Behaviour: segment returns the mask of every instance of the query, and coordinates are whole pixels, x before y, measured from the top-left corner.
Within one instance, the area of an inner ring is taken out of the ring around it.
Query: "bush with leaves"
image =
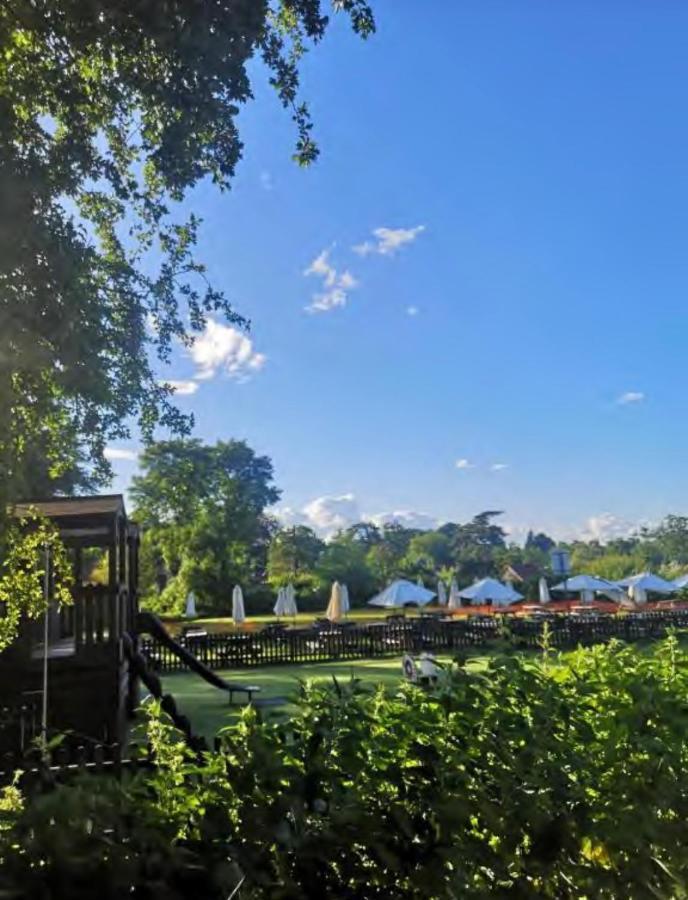
[[[627,897],[683,897],[688,885],[688,861],[683,850],[688,840],[688,657],[673,636],[646,653],[617,644],[577,652],[565,658],[546,652],[540,662],[510,654],[493,659],[483,672],[456,663],[445,671],[434,690],[425,691],[404,683],[393,697],[357,684],[303,685],[295,714],[289,721],[264,721],[256,710],[247,709],[238,724],[223,731],[221,749],[196,761],[155,709],[148,730],[158,756],[158,769],[119,786],[111,782],[97,792],[84,785],[64,787],[17,808],[9,828],[0,831],[0,895],[35,897],[198,897],[284,898]]]
[[[53,599],[58,605],[71,603],[70,587],[73,580],[71,564],[66,550],[60,539],[59,530],[54,524],[34,511],[30,511],[27,515],[0,534],[0,651],[6,648],[17,635],[22,616],[36,619],[45,612],[46,606],[44,587],[46,564],[50,566],[51,589]]]

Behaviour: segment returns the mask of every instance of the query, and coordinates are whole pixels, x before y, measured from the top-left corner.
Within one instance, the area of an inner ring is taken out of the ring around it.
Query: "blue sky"
[[[407,521],[464,520],[484,509],[502,509],[516,536],[531,525],[558,533],[619,533],[630,525],[688,509],[688,482],[684,460],[688,429],[685,412],[688,261],[688,55],[685,51],[688,6],[676,3],[590,3],[382,0],[376,4],[379,33],[367,43],[357,41],[340,21],[304,65],[303,91],[311,104],[322,154],[316,166],[303,172],[290,161],[294,136],[289,120],[266,87],[241,117],[246,150],[233,190],[224,196],[204,184],[189,200],[204,219],[199,250],[213,279],[252,321],[250,345],[218,328],[200,344],[195,361],[179,352],[165,378],[183,381],[205,375],[178,405],[196,413],[196,434],[206,440],[240,437],[273,459],[286,513],[327,530],[361,514],[408,513]],[[125,488],[136,463],[118,458],[115,488]],[[324,250],[316,274],[304,274]],[[118,450],[135,451],[136,438]]]

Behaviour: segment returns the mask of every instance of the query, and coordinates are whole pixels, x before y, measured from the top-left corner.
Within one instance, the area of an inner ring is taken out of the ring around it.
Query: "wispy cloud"
[[[412,510],[401,510],[387,513],[380,513],[369,515],[364,515],[364,520],[369,520],[379,526],[390,524],[398,524],[408,528],[423,530],[432,530],[438,526],[439,520],[435,517],[425,513]]]
[[[419,312],[419,308],[416,306],[409,306],[406,308],[406,312],[408,316],[413,317],[417,316]]]
[[[501,471],[509,468],[509,464],[499,462],[491,464],[490,469],[492,471]]]
[[[176,395],[183,396],[189,396],[195,394],[199,387],[198,382],[193,380],[167,380],[163,384],[172,389]]]
[[[424,224],[410,228],[397,228],[381,227],[374,229],[372,233],[376,240],[367,240],[360,244],[354,245],[352,249],[361,256],[366,256],[371,254],[386,255],[392,255],[403,246],[414,241],[425,229]]]
[[[104,450],[104,455],[107,460],[112,461],[136,461],[138,457],[138,451],[134,449],[121,447],[107,446]]]
[[[638,391],[629,391],[620,395],[616,401],[618,405],[628,405],[641,402],[645,400],[645,393]]]
[[[268,191],[272,191],[274,186],[272,176],[270,172],[266,170],[262,170],[260,174],[259,179],[260,185],[263,190]]]
[[[304,277],[314,276],[322,279],[322,290],[313,294],[311,303],[305,309],[310,312],[326,312],[336,308],[345,306],[348,299],[349,292],[358,286],[358,282],[354,275],[347,269],[340,272],[331,264],[330,259],[331,248],[326,248],[316,257],[304,271]]]
[[[209,380],[222,371],[236,381],[245,381],[253,374],[263,368],[267,359],[265,355],[256,351],[250,338],[235,328],[222,324],[209,317],[203,332],[195,340],[190,349],[190,355],[197,367],[195,380]]]
[[[474,464],[470,462],[467,458],[461,458],[456,460],[455,467],[460,470],[466,470],[474,468]]]

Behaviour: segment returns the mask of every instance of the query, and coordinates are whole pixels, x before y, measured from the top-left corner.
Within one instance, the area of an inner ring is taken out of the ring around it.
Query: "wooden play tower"
[[[74,573],[73,604],[59,609],[51,607],[48,613],[47,629],[48,687],[47,691],[48,725],[50,732],[71,732],[84,738],[105,743],[125,743],[128,723],[137,702],[136,677],[131,673],[126,646],[135,640],[138,599],[137,595],[139,534],[136,525],[127,519],[123,498],[120,494],[71,498],[58,498],[18,505],[14,513],[20,518],[33,508],[55,523],[73,561]],[[15,750],[29,741],[36,728],[36,710],[42,708],[46,621],[23,621],[17,640],[0,655],[0,709],[5,711],[5,727],[0,729],[0,750]],[[92,548],[107,559],[107,583],[90,583],[86,557]]]

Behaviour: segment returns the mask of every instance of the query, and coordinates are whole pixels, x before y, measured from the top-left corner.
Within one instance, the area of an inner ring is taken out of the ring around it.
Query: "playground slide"
[[[213,686],[228,693],[231,699],[234,693],[245,693],[250,700],[253,694],[261,691],[258,686],[240,684],[226,681],[198,659],[188,650],[171,637],[158,617],[148,612],[139,612],[137,619],[138,633],[148,633],[166,647],[196,674]]]
[[[208,748],[204,738],[195,734],[192,729],[191,723],[187,716],[180,712],[173,696],[164,692],[160,678],[149,669],[147,661],[140,652],[135,649],[135,643],[131,635],[124,633],[123,638],[124,650],[130,663],[132,674],[141,680],[151,696],[159,700],[162,708],[170,717],[173,723],[184,735],[189,746],[199,754]]]

